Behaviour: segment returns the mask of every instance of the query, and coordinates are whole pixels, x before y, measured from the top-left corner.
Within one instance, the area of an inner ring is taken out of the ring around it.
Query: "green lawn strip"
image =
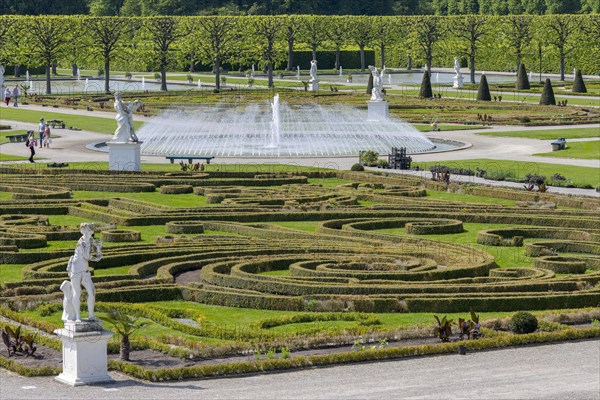
[[[290,270],[275,270],[273,271],[268,271],[259,273],[259,275],[272,276],[289,276],[291,275],[289,271]]]
[[[456,202],[478,203],[493,204],[511,206],[515,205],[516,201],[479,196],[464,194],[446,192],[431,190],[427,190],[427,198],[438,200],[444,200]]]
[[[353,183],[356,181],[343,179],[333,178],[309,178],[308,181],[311,185],[312,184],[320,185],[327,188],[334,188],[338,186]]]
[[[501,268],[524,267],[529,267],[533,266],[533,260],[529,257],[524,256],[523,247],[513,247],[491,246],[481,245],[476,242],[478,231],[497,228],[518,227],[518,225],[510,224],[491,224],[463,223],[465,232],[454,234],[426,235],[407,235],[417,238],[422,238],[446,242],[471,245],[488,252],[495,258],[496,262]],[[377,230],[374,232],[402,235],[406,235],[405,228],[396,228],[392,229]]]
[[[517,137],[547,140],[554,140],[559,137],[563,137],[567,139],[582,138],[600,137],[600,127],[580,128],[573,128],[540,130],[526,130],[504,131],[491,131],[479,132],[476,134],[481,135],[503,137]]]
[[[593,140],[595,141],[583,142],[577,142],[567,143],[567,149],[554,152],[540,153],[534,154],[535,156],[539,156],[561,158],[591,159],[600,160],[600,140]]]
[[[90,116],[86,116],[53,112],[49,110],[47,111],[29,110],[20,108],[16,109],[12,108],[8,108],[2,110],[2,119],[33,123],[37,124],[42,116],[46,121],[55,119],[64,121],[69,126],[73,126],[83,130],[108,134],[113,134],[115,130],[116,125],[113,117],[109,116],[104,117]],[[143,125],[143,121],[134,121],[135,128],[138,129]]]
[[[316,228],[320,221],[285,221],[283,222],[271,222],[268,224],[282,226],[287,228],[294,229],[306,232],[315,233]]]
[[[14,282],[22,280],[22,271],[26,264],[2,264],[0,267],[0,285],[6,282]]]
[[[435,165],[444,165],[449,167],[470,169],[475,171],[477,167],[487,171],[489,173],[502,171],[511,173],[515,177],[523,180],[526,174],[531,173],[545,176],[549,178],[555,174],[559,173],[571,181],[576,186],[590,185],[596,187],[600,185],[600,174],[598,168],[588,167],[583,167],[545,163],[484,159],[470,159],[468,160],[446,161],[423,162],[413,163],[413,166],[418,166],[426,170]]]
[[[154,204],[176,208],[190,208],[207,206],[205,197],[196,195],[192,193],[188,194],[161,194],[158,190],[154,192],[112,192],[90,191],[74,191],[72,198],[77,199],[106,198],[124,198],[149,202]]]
[[[441,131],[446,131],[469,130],[488,129],[491,127],[479,125],[471,125],[449,124],[439,124],[437,128]],[[433,129],[432,125],[428,124],[412,124],[421,132],[431,132]]]
[[[25,130],[4,130],[0,131],[0,144],[8,143],[11,141],[5,136],[20,134],[25,134],[28,132]],[[2,115],[4,111],[5,110],[3,110]]]
[[[9,155],[1,153],[0,154],[0,162],[7,161],[21,161],[28,160],[29,157],[21,156]],[[36,158],[34,159],[40,160],[41,158],[34,157]],[[29,151],[28,148],[27,151]]]

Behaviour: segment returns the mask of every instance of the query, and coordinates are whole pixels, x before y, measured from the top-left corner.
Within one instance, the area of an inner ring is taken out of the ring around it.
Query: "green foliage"
[[[530,313],[526,312],[519,312],[514,314],[510,321],[509,326],[510,330],[514,333],[521,334],[527,334],[532,333],[536,331],[538,327],[538,322],[537,318]]]
[[[363,171],[365,170],[362,164],[358,163],[351,165],[351,171]]]
[[[577,69],[572,89],[572,92],[577,93],[587,93],[587,89],[583,79],[582,74],[580,69]]]
[[[517,76],[516,89],[519,90],[526,90],[530,89],[530,84],[525,65],[524,63],[521,63],[519,67],[518,73]]]
[[[451,328],[453,320],[449,319],[445,316],[440,320],[437,316],[433,315],[436,320],[436,324],[433,331],[436,336],[443,342],[448,342],[452,334],[452,330]]]
[[[491,101],[491,98],[489,86],[487,81],[487,77],[484,73],[481,77],[478,91],[477,96],[477,100],[480,101]]]
[[[428,70],[424,71],[422,80],[420,88],[419,95],[420,98],[429,99],[433,97],[433,94],[431,85],[430,74]]]
[[[368,151],[364,151],[360,152],[359,159],[360,163],[367,166],[376,166],[378,161],[379,155],[377,152],[370,150],[366,150]]]
[[[542,94],[540,98],[539,104],[542,105],[556,105],[556,101],[555,98],[554,93],[550,79],[546,79]]]
[[[125,313],[119,310],[114,310],[109,312],[104,319],[108,322],[113,325],[113,329],[121,336],[120,356],[122,361],[129,361],[129,356],[131,348],[129,337],[134,334],[138,330],[147,324],[136,317]]]

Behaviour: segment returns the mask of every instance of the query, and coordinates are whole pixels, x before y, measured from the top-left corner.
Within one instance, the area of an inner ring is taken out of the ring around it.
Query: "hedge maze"
[[[425,195],[446,186],[416,178],[344,172],[313,172],[293,171],[289,173],[235,172],[169,173],[163,172],[125,173],[85,170],[44,170],[42,174],[23,169],[2,167],[3,178],[0,190],[11,194],[12,199],[0,202],[0,252],[1,264],[24,264],[22,280],[3,284],[0,294],[0,302],[16,310],[62,299],[59,285],[66,277],[66,263],[74,249],[55,243],[79,238],[78,226],[57,226],[48,224],[49,216],[74,216],[95,222],[104,244],[104,259],[94,265],[95,271],[108,270],[95,277],[98,301],[137,303],[168,300],[185,300],[225,306],[276,310],[328,312],[463,312],[471,308],[481,312],[600,307],[600,200],[512,190],[470,186],[450,188],[461,192],[520,201],[536,200],[556,203],[556,210],[439,200]],[[172,208],[167,200],[179,195],[198,196],[198,207]],[[500,265],[492,254],[502,248],[529,262]],[[127,193],[152,192],[168,196],[164,204],[127,198]],[[489,229],[479,231],[471,242],[452,239],[466,232],[471,224],[489,224]],[[145,226],[163,226],[165,234],[150,242],[143,240]],[[72,194],[83,190],[106,191],[106,197],[79,199]],[[111,269],[126,267],[127,273],[110,273]]]

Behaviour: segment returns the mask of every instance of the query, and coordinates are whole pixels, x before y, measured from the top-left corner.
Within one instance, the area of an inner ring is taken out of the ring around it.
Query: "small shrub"
[[[550,79],[546,79],[542,94],[540,98],[540,100],[539,104],[542,105],[556,105],[556,102],[552,86]]]
[[[132,73],[128,71],[126,72],[125,73],[125,78],[127,78],[129,80],[133,79],[132,78]]]
[[[370,150],[366,150],[368,151],[364,151],[360,152],[359,158],[359,162],[364,165],[371,166],[376,166],[378,161],[379,155],[377,152]]]
[[[518,312],[514,314],[509,323],[509,329],[514,333],[519,334],[523,334],[532,333],[536,331],[538,327],[538,322],[537,318],[530,313],[526,312]]]
[[[161,74],[157,72],[153,74],[155,75],[154,76],[155,80],[159,81],[161,78]]]
[[[187,74],[186,77],[187,81],[190,83],[194,82],[193,81],[193,78],[191,74]]]
[[[526,69],[524,63],[521,63],[519,69],[517,77],[516,89],[519,90],[526,90],[530,89],[530,83],[528,78]]]
[[[579,68],[576,72],[575,78],[572,89],[572,92],[579,93],[587,93],[587,89],[582,76],[581,71]]]
[[[433,97],[433,95],[429,71],[425,71],[423,75],[423,77],[420,89],[419,96],[421,98],[429,99]]]
[[[97,72],[98,72],[98,76],[103,76],[104,74],[104,70],[103,68],[99,68]]]
[[[486,76],[484,73],[481,77],[481,78],[477,95],[477,100],[480,101],[491,101],[491,96],[489,87]]]
[[[364,166],[359,163],[355,163],[357,164],[353,164],[351,168],[351,171],[364,171]]]

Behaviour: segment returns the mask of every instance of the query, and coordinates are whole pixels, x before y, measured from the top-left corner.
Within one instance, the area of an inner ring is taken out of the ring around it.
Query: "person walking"
[[[49,148],[50,146],[51,141],[50,136],[51,133],[50,128],[48,123],[45,124],[44,136],[44,140],[43,147],[45,148]]]
[[[45,131],[46,124],[44,122],[44,118],[40,118],[40,122],[38,126],[39,136],[40,140],[39,142],[39,146],[41,149],[43,142],[43,138]]]
[[[19,90],[17,84],[15,84],[15,86],[12,92],[14,100],[13,106],[16,107],[18,107],[18,100]]]
[[[7,107],[8,105],[9,107],[9,103],[11,98],[11,93],[10,88],[7,87],[5,92],[4,99]]]
[[[30,150],[31,153],[29,159],[30,162],[32,163],[36,162],[33,159],[35,152],[36,141],[34,133],[34,131],[28,131],[30,132],[27,140],[26,145]]]

